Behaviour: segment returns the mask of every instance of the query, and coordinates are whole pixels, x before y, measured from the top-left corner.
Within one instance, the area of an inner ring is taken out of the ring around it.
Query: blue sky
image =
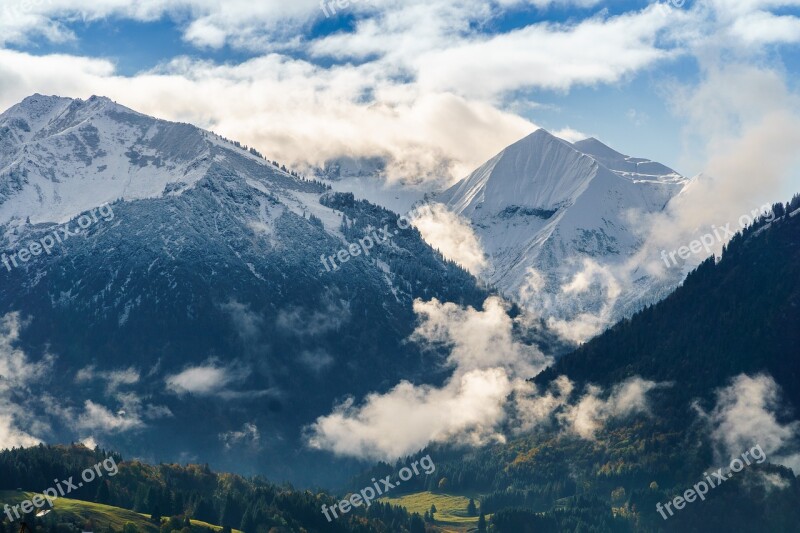
[[[592,134],[622,152],[661,161],[690,176],[702,171],[712,154],[692,136],[697,122],[719,120],[717,131],[729,126],[746,127],[746,121],[702,116],[704,109],[692,105],[692,95],[701,95],[709,73],[744,64],[779,74],[788,98],[796,91],[800,37],[799,0],[695,0],[663,0],[660,6],[644,1],[603,2],[596,0],[406,0],[360,0],[326,17],[316,0],[249,2],[238,0],[150,0],[143,2],[55,0],[11,0],[0,14],[3,39],[0,57],[0,106],[8,107],[32,91],[84,97],[98,92],[145,113],[194,123],[255,146],[268,155],[301,166],[312,166],[340,156],[383,156],[392,160],[390,179],[437,184],[457,179],[511,142],[540,125],[572,141]]]

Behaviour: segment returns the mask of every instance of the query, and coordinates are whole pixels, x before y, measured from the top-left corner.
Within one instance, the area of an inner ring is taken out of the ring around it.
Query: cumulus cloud
[[[34,414],[31,387],[46,380],[51,373],[54,360],[52,356],[46,355],[38,361],[32,361],[18,345],[21,331],[25,324],[18,313],[10,313],[0,318],[0,449],[23,446],[33,446],[42,441],[31,433],[46,431],[47,423],[38,419]],[[25,412],[27,416],[19,416]]]
[[[424,347],[446,347],[449,351],[446,363],[454,369],[457,376],[470,371],[491,368],[501,368],[513,375],[532,377],[552,363],[552,359],[542,353],[537,347],[519,342],[514,335],[514,320],[508,316],[506,305],[499,297],[490,297],[484,303],[482,311],[469,307],[464,308],[449,302],[440,302],[436,299],[426,302],[415,300],[413,309],[421,321],[411,338]]]
[[[701,81],[696,85],[672,84],[665,96],[687,121],[684,144],[689,148],[687,155],[704,173],[696,177],[660,212],[645,216],[635,212],[626,213],[629,225],[642,245],[634,256],[615,263],[599,264],[588,261],[582,270],[556,290],[546,284],[542,273],[528,272],[528,282],[520,290],[519,301],[529,309],[540,314],[554,330],[567,340],[582,342],[600,333],[624,312],[629,312],[637,297],[649,293],[650,302],[671,291],[688,272],[711,254],[719,256],[728,240],[726,227],[736,232],[764,214],[772,203],[786,200],[800,188],[800,175],[797,171],[800,154],[795,148],[800,142],[800,95],[791,90],[784,74],[776,67],[750,65],[743,61],[727,63],[717,59],[703,58]],[[714,236],[708,250],[703,248],[684,262],[674,252],[706,234]],[[575,297],[589,290],[599,295],[603,305],[591,311],[575,307]],[[675,266],[666,266],[664,256],[671,253],[679,263]]]
[[[716,402],[711,412],[707,413],[697,406],[698,411],[711,429],[711,440],[715,444],[716,460],[723,463],[757,445],[762,447],[770,462],[784,465],[792,468],[796,472],[800,472],[800,421],[782,422],[781,389],[771,376],[762,374],[753,377],[743,374],[734,378],[728,386],[719,389],[716,393]]]
[[[48,355],[36,362],[32,361],[23,350],[17,346],[20,337],[20,333],[25,324],[21,319],[19,313],[10,313],[0,318],[0,378],[0,392],[7,392],[14,388],[24,387],[46,378],[51,369],[55,358]]]
[[[452,182],[537,126],[509,111],[502,101],[511,93],[528,88],[559,88],[615,82],[669,55],[655,41],[666,20],[649,9],[618,16],[598,15],[574,24],[538,23],[493,36],[478,29],[483,23],[527,2],[483,2],[475,0],[356,2],[349,10],[359,15],[351,29],[319,37],[309,33],[309,24],[322,16],[318,2],[261,2],[193,0],[147,2],[146,7],[107,0],[87,4],[76,0],[41,2],[14,19],[15,29],[2,37],[12,41],[46,32],[50,39],[76,39],[61,22],[77,15],[89,20],[111,18],[153,21],[165,16],[180,21],[186,41],[200,48],[228,45],[255,51],[257,56],[238,64],[221,65],[185,57],[174,57],[150,71],[122,77],[109,60],[63,55],[35,55],[0,49],[0,106],[8,106],[35,91],[85,97],[99,92],[140,111],[168,119],[192,122],[259,148],[264,153],[299,168],[312,168],[338,157],[379,157],[388,161],[385,176],[391,180]],[[579,1],[574,4],[589,6],[596,2]],[[552,3],[536,1],[538,8]]]
[[[473,97],[490,98],[507,92],[529,87],[566,90],[575,85],[589,85],[614,82],[670,54],[656,45],[659,32],[669,24],[669,20],[654,7],[643,11],[608,18],[600,16],[590,18],[573,25],[536,24],[501,35],[464,41],[441,51],[434,51],[423,54],[419,61],[419,79],[422,86],[434,89],[459,91]]]
[[[346,12],[355,16],[349,28],[320,36],[310,30],[324,16],[316,0],[249,2],[242,0],[153,0],[142,2],[56,0],[37,2],[10,0],[0,12],[1,42],[20,42],[38,37],[59,43],[77,39],[66,22],[111,19],[150,22],[166,18],[176,21],[185,41],[196,49],[233,47],[257,56],[238,64],[221,64],[184,57],[171,58],[157,68],[130,76],[119,75],[112,61],[65,55],[35,55],[0,49],[0,106],[8,106],[35,91],[82,97],[99,92],[144,112],[168,119],[192,122],[259,148],[262,152],[294,166],[311,168],[337,157],[382,157],[389,162],[386,175],[389,179],[434,180],[459,178],[536,126],[508,110],[528,98],[530,89],[570,90],[575,87],[617,83],[681,53],[706,53],[721,42],[740,51],[797,41],[798,17],[780,11],[796,4],[795,0],[695,2],[690,8],[669,10],[669,17],[656,5],[612,16],[595,0],[393,0],[351,3]],[[566,5],[593,9],[565,23],[538,22],[501,32],[485,32],[486,23],[502,18],[511,9],[541,8]]]
[[[609,419],[623,417],[636,413],[649,413],[647,394],[660,385],[636,376],[614,386],[606,399],[602,399],[603,392],[601,388],[594,385],[587,386],[586,394],[575,405],[570,407],[558,416],[568,429],[585,439],[592,439],[595,434]]]
[[[368,395],[363,404],[358,406],[350,399],[336,407],[331,414],[320,418],[314,423],[309,441],[311,447],[329,450],[337,454],[379,460],[390,460],[420,450],[432,441],[444,441],[457,436],[459,442],[479,444],[502,438],[494,427],[505,417],[504,404],[513,387],[508,376],[501,368],[474,370],[449,380],[445,387],[420,386],[404,381],[387,393]]]
[[[597,385],[587,384],[582,394],[576,394],[576,384],[563,374],[551,382],[543,393],[539,391],[537,386],[528,382],[518,388],[513,401],[513,422],[510,429],[516,434],[525,433],[541,428],[553,429],[568,435],[574,435],[587,440],[593,440],[597,432],[601,430],[609,420],[625,418],[635,414],[651,414],[648,394],[655,389],[670,386],[670,383],[657,383],[635,375],[615,385],[607,392]]]
[[[479,240],[468,221],[450,211],[442,204],[434,203],[422,209],[415,210],[415,215],[411,222],[419,230],[424,240],[434,248],[439,250],[445,257],[459,264],[474,275],[478,275],[488,264],[485,254]]]
[[[40,444],[41,440],[19,429],[13,415],[4,413],[0,415],[0,450],[5,449],[9,449],[15,447],[30,447]],[[1,412],[5,406],[0,405]]]
[[[75,427],[80,430],[91,432],[94,437],[105,434],[114,434],[143,429],[148,426],[146,422],[174,416],[170,409],[166,406],[147,403],[147,399],[134,392],[121,392],[114,390],[108,402],[113,402],[114,408],[102,404],[91,400],[85,400],[82,410],[78,411],[67,406],[62,406],[60,414],[64,419],[73,421]]]
[[[551,361],[536,348],[517,341],[513,334],[514,323],[500,299],[493,297],[486,300],[482,310],[461,307],[451,303],[415,301],[414,309],[421,320],[411,339],[430,349],[443,348],[448,350],[447,365],[453,369],[453,374],[442,387],[419,385],[404,381],[385,394],[370,394],[360,406],[351,398],[335,408],[332,414],[318,418],[309,431],[309,445],[339,454],[377,459],[392,459],[420,449],[431,441],[442,441],[458,436],[459,441],[477,444],[503,438],[498,426],[506,419],[505,406],[509,395],[529,377],[546,367]]]
[[[331,414],[319,418],[308,430],[308,442],[311,447],[328,450],[337,454],[379,460],[390,460],[417,451],[432,442],[452,441],[474,445],[505,440],[505,434],[527,432],[553,422],[584,438],[592,438],[601,425],[612,418],[648,411],[646,394],[659,385],[639,378],[632,378],[615,387],[607,395],[598,387],[590,386],[577,403],[570,403],[575,385],[564,376],[558,378],[541,395],[534,385],[526,381],[553,362],[533,346],[519,342],[514,335],[515,321],[510,318],[502,301],[494,296],[486,300],[482,311],[449,303],[416,301],[414,308],[421,322],[411,338],[428,349],[447,349],[446,364],[454,371],[443,386],[419,385],[404,380],[385,394],[371,393],[360,404],[352,397],[335,407]]]
[[[137,415],[130,415],[126,410],[122,409],[115,413],[111,412],[107,407],[96,403],[90,400],[86,400],[84,406],[84,411],[78,416],[77,423],[78,429],[108,433],[114,433],[123,432],[144,427],[143,421]]]
[[[96,438],[90,436],[82,439],[80,441],[81,445],[82,444],[87,448],[93,450],[98,446],[98,442],[94,439]]]
[[[229,385],[241,381],[248,376],[249,372],[242,368],[228,367],[222,366],[215,362],[211,361],[206,364],[188,367],[176,374],[167,376],[165,380],[168,389],[179,395],[187,394],[201,396],[208,396],[222,393]]]
[[[584,258],[576,268],[574,274],[555,288],[545,275],[534,268],[530,268],[526,271],[525,280],[518,293],[518,301],[528,309],[532,315],[545,321],[550,329],[563,339],[573,343],[582,343],[597,335],[613,323],[615,316],[615,307],[626,285],[625,272],[616,265],[604,265],[590,258]],[[595,308],[582,304],[579,297],[588,293],[593,296],[592,300],[600,303]]]
[[[225,449],[230,449],[237,446],[244,445],[257,448],[260,442],[260,433],[258,427],[253,423],[245,423],[240,430],[220,433],[218,438],[223,442]]]
[[[554,421],[553,416],[556,412],[568,404],[575,387],[574,383],[568,378],[562,375],[555,379],[544,393],[540,393],[537,386],[530,382],[526,382],[517,387],[514,399],[513,421],[509,424],[514,433],[521,434],[530,432],[541,427],[549,427],[550,423]]]

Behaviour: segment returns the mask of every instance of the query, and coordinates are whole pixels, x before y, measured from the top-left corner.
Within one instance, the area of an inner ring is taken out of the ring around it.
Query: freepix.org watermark
[[[38,8],[46,6],[50,7],[53,3],[53,0],[8,0],[3,2],[2,12],[0,10],[0,17],[8,22],[18,20],[37,10]]]
[[[433,474],[436,469],[435,465],[430,456],[428,455],[418,461],[414,461],[410,466],[402,468],[397,475],[398,480],[393,483],[391,474],[379,480],[372,478],[373,485],[365,488],[358,492],[351,494],[349,498],[341,501],[330,507],[322,504],[322,512],[329,523],[335,518],[339,518],[337,511],[343,515],[348,513],[354,508],[364,505],[369,508],[373,500],[380,497],[401,484],[403,481],[407,481],[422,473],[429,475]]]
[[[114,213],[112,207],[108,204],[93,209],[87,214],[82,215],[75,221],[79,228],[72,231],[71,222],[60,226],[53,232],[36,241],[29,242],[28,246],[10,255],[4,253],[0,256],[0,260],[9,273],[14,268],[19,267],[20,263],[25,263],[43,253],[50,255],[57,244],[61,245],[71,237],[81,235],[83,231],[101,220],[108,222],[114,219]]]
[[[663,260],[668,268],[678,266],[676,255],[681,259],[686,260],[692,255],[701,253],[704,249],[706,254],[710,254],[714,248],[715,244],[731,239],[737,232],[731,229],[732,222],[722,226],[711,225],[711,232],[704,234],[697,239],[668,253],[665,249],[661,251],[661,256]],[[775,217],[772,208],[768,203],[763,206],[754,210],[749,214],[742,215],[738,221],[740,229],[744,229],[755,221],[759,216],[763,217],[768,222],[772,222]]]
[[[679,9],[684,7],[686,3],[686,0],[662,0],[657,3],[663,16],[664,15],[668,15],[671,11],[673,7]]]
[[[742,471],[746,465],[751,465],[751,458],[759,465],[767,460],[766,455],[760,445],[755,446],[741,455],[741,459],[737,457],[731,461],[727,472],[723,472],[722,468],[710,474],[704,473],[705,480],[695,484],[692,489],[686,490],[682,496],[677,496],[662,506],[660,502],[656,504],[656,509],[666,521],[670,516],[674,516],[674,511],[670,508],[674,506],[675,510],[682,510],[687,503],[693,503],[699,497],[703,502],[709,490],[717,487],[729,479],[733,477],[734,474]],[[669,513],[668,517],[665,510]]]
[[[385,225],[383,229],[377,229],[366,235],[355,243],[349,244],[349,246],[338,251],[336,254],[329,256],[322,255],[320,260],[328,273],[332,270],[337,271],[340,267],[336,261],[338,258],[339,264],[347,263],[352,257],[356,257],[362,255],[369,256],[372,249],[377,245],[382,245],[389,241],[393,236],[399,234],[399,230],[405,230],[411,227],[411,221],[423,214],[429,214],[431,209],[429,205],[423,205],[411,210],[408,214],[399,217],[396,224],[399,229],[392,231],[389,224]]]
[[[344,10],[354,4],[363,3],[375,4],[375,0],[321,0],[320,4],[320,8],[327,18],[329,18],[337,13],[336,9],[337,7],[341,10]]]
[[[114,457],[108,457],[103,461],[85,470],[81,474],[82,481],[74,482],[72,476],[65,480],[54,479],[55,488],[49,488],[43,491],[42,495],[37,494],[31,498],[13,506],[5,505],[4,511],[10,522],[21,519],[25,515],[31,513],[36,509],[41,509],[47,505],[52,508],[55,500],[61,497],[65,497],[73,491],[83,487],[85,483],[90,483],[103,477],[104,473],[111,477],[116,476],[119,470]]]

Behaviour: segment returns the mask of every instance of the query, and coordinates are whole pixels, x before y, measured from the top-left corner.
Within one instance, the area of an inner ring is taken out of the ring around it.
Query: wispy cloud
[[[716,459],[722,462],[756,445],[761,445],[771,462],[791,467],[796,472],[800,471],[800,421],[784,421],[785,408],[782,404],[780,387],[771,376],[763,374],[752,376],[741,374],[734,378],[729,385],[721,388],[716,393],[716,402],[711,412],[705,412],[698,404],[696,407],[701,417],[710,427],[712,441],[715,445]]]
[[[39,397],[30,389],[38,383],[44,383],[51,375],[54,359],[52,355],[46,355],[38,361],[34,361],[18,346],[21,331],[25,325],[18,313],[11,313],[0,318],[0,449],[18,446],[33,446],[41,441],[34,430],[47,431],[49,424],[36,416],[33,409],[35,401],[31,398]],[[26,412],[27,416],[19,416]]]
[[[514,335],[515,321],[510,318],[502,301],[492,297],[485,302],[482,310],[463,308],[451,303],[417,301],[414,306],[421,323],[412,337],[421,347],[447,350],[446,364],[454,371],[443,386],[421,385],[403,381],[385,394],[370,394],[360,404],[353,397],[336,406],[331,414],[319,418],[307,431],[308,443],[313,448],[328,450],[336,454],[377,460],[392,460],[423,448],[430,443],[446,441],[477,445],[505,440],[508,433],[518,434],[554,425],[588,440],[610,419],[649,412],[647,394],[660,385],[637,377],[629,379],[606,392],[595,386],[589,386],[583,395],[573,399],[575,385],[568,378],[561,376],[542,394],[527,380],[553,362],[533,346],[520,342]]]

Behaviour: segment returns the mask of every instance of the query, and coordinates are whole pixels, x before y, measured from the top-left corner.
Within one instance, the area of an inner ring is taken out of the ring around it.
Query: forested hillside
[[[378,533],[401,532],[424,533],[424,525],[419,515],[409,515],[405,510],[376,502],[365,512],[363,506],[329,523],[321,511],[322,504],[333,505],[337,500],[323,493],[297,490],[290,486],[278,486],[260,478],[247,479],[237,475],[214,473],[205,465],[150,465],[136,461],[124,462],[119,455],[110,455],[100,449],[92,450],[79,446],[40,446],[23,450],[17,449],[0,453],[0,492],[19,489],[31,492],[40,492],[53,485],[54,480],[76,476],[109,456],[114,458],[119,467],[118,474],[85,485],[69,493],[69,498],[106,504],[144,514],[156,528],[168,533],[174,529],[181,530],[186,520],[191,519],[223,526],[226,531],[237,529],[247,533],[287,533],[300,531]],[[67,524],[52,520],[52,516],[35,520],[29,515],[26,520],[36,533],[81,531],[85,524]],[[19,523],[11,524],[6,520],[0,522],[0,532],[18,531]],[[117,531],[107,523],[96,523],[97,530],[106,533]]]
[[[769,461],[752,465],[720,487],[701,504],[692,504],[666,521],[656,511],[656,503],[668,501],[694,485],[719,457],[712,441],[710,415],[722,389],[729,386],[737,376],[765,376],[777,383],[776,392],[741,405],[744,413],[739,424],[749,424],[756,437],[770,442],[773,427],[790,442],[800,408],[800,204],[798,195],[787,205],[774,205],[776,220],[771,223],[761,220],[732,239],[719,262],[712,258],[702,264],[673,295],[618,325],[564,357],[533,380],[541,394],[563,375],[573,383],[573,399],[591,384],[606,390],[634,376],[659,384],[648,393],[649,405],[642,412],[607,420],[592,436],[577,435],[552,420],[529,433],[497,445],[471,450],[455,447],[433,447],[424,451],[436,459],[438,479],[428,481],[428,487],[458,494],[478,494],[483,513],[495,513],[489,525],[498,533],[566,531],[800,531],[800,482],[792,470]],[[748,409],[775,407],[775,419],[766,423],[755,418],[762,414]],[[729,389],[729,403],[741,400],[746,391]],[[716,438],[731,438],[738,426],[723,429]]]

